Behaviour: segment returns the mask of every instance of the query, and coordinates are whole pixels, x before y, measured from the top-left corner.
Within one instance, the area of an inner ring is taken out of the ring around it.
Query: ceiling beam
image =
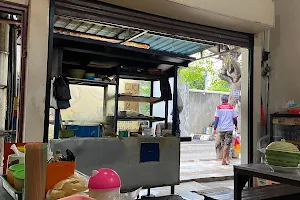
[[[148,32],[149,31],[144,31],[140,33],[139,33],[128,39],[122,42],[121,44],[126,44],[124,43],[129,42],[139,37],[140,37]]]

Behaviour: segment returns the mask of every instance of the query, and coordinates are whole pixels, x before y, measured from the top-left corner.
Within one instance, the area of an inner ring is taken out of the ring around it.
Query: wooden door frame
[[[21,53],[21,65],[20,72],[19,93],[19,101],[18,112],[17,133],[17,142],[21,142],[23,141],[24,119],[24,104],[25,100],[26,74],[27,68],[26,64],[27,50],[27,44],[28,22],[28,6],[22,5],[17,4],[4,1],[3,3],[1,0],[0,5],[0,11],[7,12],[12,14],[16,14],[21,16],[21,48],[22,46]]]

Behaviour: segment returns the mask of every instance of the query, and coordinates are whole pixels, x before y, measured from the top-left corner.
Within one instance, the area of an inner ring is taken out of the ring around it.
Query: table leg
[[[171,195],[174,195],[175,193],[175,186],[171,186]]]
[[[241,200],[242,198],[242,191],[248,181],[249,181],[250,177],[243,175],[240,174],[236,172],[234,172],[234,200]]]

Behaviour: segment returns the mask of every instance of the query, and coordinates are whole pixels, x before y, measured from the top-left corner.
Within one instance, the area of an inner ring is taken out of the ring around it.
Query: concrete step
[[[183,199],[188,200],[204,200],[204,197],[196,193],[192,192],[181,192],[183,193],[179,193],[179,197],[180,195]]]
[[[211,135],[207,134],[193,134],[193,137],[192,135],[193,140],[204,141],[214,141],[215,139],[216,138]]]

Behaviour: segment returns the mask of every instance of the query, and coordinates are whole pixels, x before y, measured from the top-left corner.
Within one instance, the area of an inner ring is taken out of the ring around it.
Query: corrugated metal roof
[[[191,55],[197,53],[210,47],[210,45],[203,44],[186,40],[169,37],[163,36],[148,32],[143,32],[143,31],[130,28],[126,28],[91,22],[84,21],[75,19],[71,19],[66,17],[56,16],[55,21],[54,28],[60,28],[72,31],[105,37],[120,40],[120,44],[124,44],[123,42],[130,40],[132,42],[140,43],[149,45],[150,49],[167,52],[174,53],[182,55]]]
[[[198,43],[179,39],[168,37],[157,35],[147,33],[139,37],[132,41],[134,41],[140,43],[144,43],[150,45],[150,49],[161,51],[165,51],[179,54],[190,55],[201,51],[207,48],[207,45],[205,45]]]

